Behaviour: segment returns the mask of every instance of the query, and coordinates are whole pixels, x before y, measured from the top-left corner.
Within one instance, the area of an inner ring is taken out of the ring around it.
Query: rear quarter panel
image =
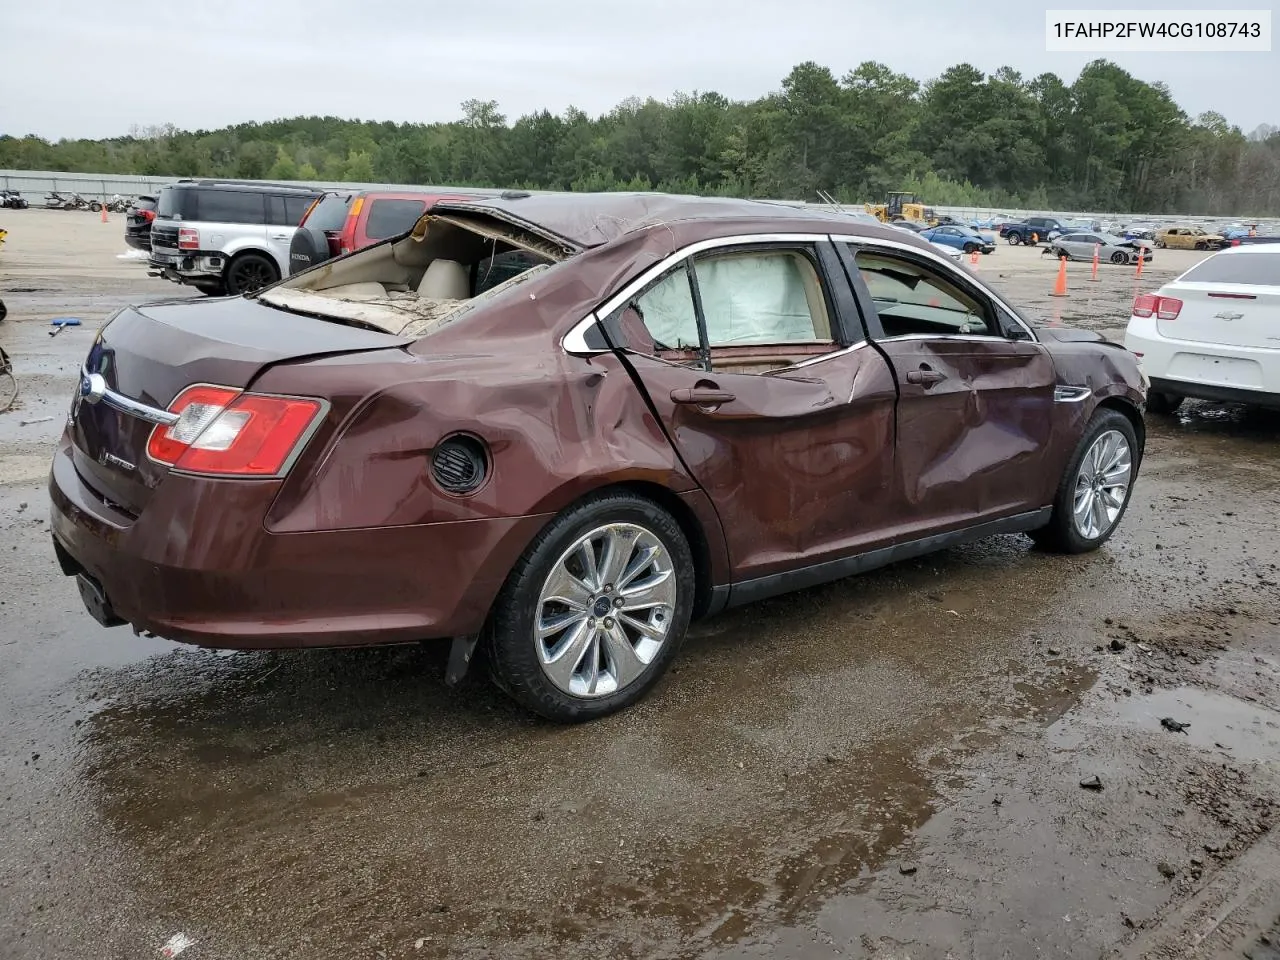
[[[554,514],[597,488],[622,483],[657,485],[677,495],[700,495],[620,361],[612,355],[577,358],[552,349],[545,331],[510,342],[511,354],[420,357],[395,349],[271,367],[252,387],[265,392],[324,397],[333,404],[329,418],[291,472],[267,516],[267,530],[277,533],[425,524]],[[429,474],[432,450],[454,432],[480,437],[490,453],[490,473],[477,491],[454,496],[437,487]]]
[[[512,527],[520,535],[501,538],[485,558],[472,558],[486,574],[468,588],[467,604],[486,610],[497,588],[541,527],[560,511],[595,490],[619,484],[656,486],[681,499],[702,530],[712,584],[727,583],[730,574],[724,540],[714,508],[686,473],[621,362],[612,354],[579,359],[551,349],[546,330],[522,344],[517,337],[502,356],[455,355],[423,358],[395,349],[274,367],[261,376],[253,388],[265,392],[327,397],[333,405],[328,420],[296,463],[266,515],[265,528],[272,534],[387,528],[420,528],[422,550],[432,550],[431,524],[536,517],[539,522]],[[431,452],[444,438],[462,432],[483,439],[490,455],[489,474],[477,491],[464,495],[449,494],[436,485],[430,473]]]

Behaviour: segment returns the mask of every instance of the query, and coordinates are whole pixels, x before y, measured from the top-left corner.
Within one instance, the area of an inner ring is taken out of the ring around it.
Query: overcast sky
[[[920,0],[546,0],[500,4],[414,0],[217,0],[168,4],[133,0],[0,0],[0,54],[4,91],[0,96],[0,133],[93,138],[125,134],[131,126],[170,123],[185,129],[210,129],[237,122],[316,114],[366,119],[423,122],[456,119],[464,99],[496,100],[509,120],[545,106],[557,113],[572,104],[596,115],[630,95],[666,98],[676,91],[716,90],[733,99],[751,99],[775,89],[794,64],[814,59],[839,75],[870,58],[925,81],[954,63],[969,62],[988,72],[1008,64],[1028,76],[1051,70],[1070,83],[1093,56],[1044,52],[1044,9],[1071,7],[1069,2]],[[1280,124],[1280,53],[1122,54],[1111,57],[1144,81],[1164,80],[1189,115],[1215,109],[1247,133],[1261,123]],[[1214,7],[1204,2],[1126,0],[1130,8]],[[1269,8],[1257,0],[1236,0],[1230,6]]]

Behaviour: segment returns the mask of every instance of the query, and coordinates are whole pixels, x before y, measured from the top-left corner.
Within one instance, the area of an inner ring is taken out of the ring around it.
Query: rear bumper
[[[1254,390],[1158,378],[1152,378],[1150,391],[1199,399],[1215,401],[1233,402],[1276,409],[1280,409],[1280,393],[1271,393]]]
[[[280,486],[275,482],[212,481],[174,475],[163,481],[137,519],[119,512],[86,485],[74,467],[65,436],[55,454],[49,483],[52,531],[64,573],[87,576],[80,589],[90,612],[107,626],[116,618],[162,637],[209,647],[243,649],[372,645],[469,635],[480,631],[502,582],[527,544],[550,517],[536,516],[410,526],[284,534],[268,534],[262,523]]]
[[[1271,407],[1280,406],[1280,349],[1266,349],[1171,339],[1158,334],[1155,318],[1134,318],[1130,320],[1124,339],[1125,348],[1140,356],[1139,365],[1151,382],[1151,391],[1201,399],[1238,402]]]
[[[165,278],[178,283],[190,283],[216,281],[221,279],[227,260],[225,256],[215,251],[182,251],[171,248],[159,248],[151,246],[150,267]]]

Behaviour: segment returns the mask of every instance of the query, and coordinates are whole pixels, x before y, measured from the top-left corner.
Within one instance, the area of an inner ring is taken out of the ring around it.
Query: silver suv
[[[308,187],[220,180],[183,180],[161,189],[151,230],[151,275],[194,286],[207,295],[243,294],[266,286],[289,274],[289,247],[298,224],[321,191]]]

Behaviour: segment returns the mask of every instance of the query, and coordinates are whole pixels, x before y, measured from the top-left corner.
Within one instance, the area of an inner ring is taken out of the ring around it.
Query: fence
[[[130,197],[146,194],[153,195],[163,186],[181,178],[37,171],[0,170],[0,187],[21,192],[33,206],[40,206],[45,195],[54,190],[66,193],[77,192],[88,199],[106,199],[116,194]],[[1164,212],[1144,214],[1090,211],[1065,211],[1001,208],[957,207],[934,205],[935,212],[955,217],[964,222],[983,221],[996,217],[1054,216],[1064,220],[1109,221],[1116,224],[1143,223],[1183,223],[1208,225],[1222,222],[1222,218]],[[294,182],[322,188],[350,188],[394,190],[417,189],[434,193],[470,193],[475,189],[435,185],[348,183],[325,181]],[[1237,218],[1240,222],[1257,223],[1267,229],[1280,229],[1280,219]],[[832,205],[795,201],[795,205],[830,210]],[[862,205],[843,205],[838,208],[845,211],[862,211]]]

